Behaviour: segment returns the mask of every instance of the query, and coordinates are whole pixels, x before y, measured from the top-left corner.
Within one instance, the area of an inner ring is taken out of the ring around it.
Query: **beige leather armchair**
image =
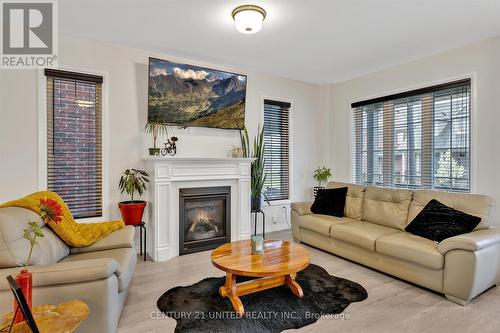
[[[314,214],[310,210],[311,202],[292,203],[291,212],[292,232],[295,239],[400,278],[444,294],[451,301],[464,305],[487,289],[498,284],[500,280],[500,228],[489,227],[489,211],[492,200],[487,196],[475,194],[451,193],[428,190],[415,190],[380,188],[371,186],[367,187],[355,184],[332,182],[329,187],[348,187],[344,217],[336,217]],[[405,232],[404,229],[431,199],[436,199],[444,204],[473,215],[481,217],[481,222],[473,232],[445,239],[439,243]]]
[[[117,326],[135,268],[137,257],[134,246],[134,227],[128,226],[109,235],[103,239],[90,246],[82,248],[68,248],[49,228],[43,227],[44,238],[38,238],[38,244],[34,250],[33,266],[29,268],[33,275],[33,304],[55,304],[74,299],[79,299],[87,303],[90,309],[90,316],[78,327],[77,332],[116,332]],[[20,208],[6,208],[0,210],[0,314],[12,311],[12,295],[6,280],[7,275],[16,275],[27,257],[25,252],[28,247],[27,241],[22,238],[22,231],[26,226],[28,222],[36,220],[36,214],[28,210]]]

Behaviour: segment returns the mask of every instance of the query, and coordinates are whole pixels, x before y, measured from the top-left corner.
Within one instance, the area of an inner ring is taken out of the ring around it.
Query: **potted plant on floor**
[[[264,129],[259,126],[257,134],[253,141],[253,149],[250,149],[250,145],[248,133],[246,126],[240,135],[243,153],[243,157],[250,157],[254,158],[251,164],[251,208],[252,212],[260,212],[263,193],[263,188],[266,177],[264,170]]]
[[[134,195],[136,192],[141,196],[147,188],[147,184],[149,181],[149,175],[145,171],[136,169],[126,169],[120,178],[119,187],[122,193],[126,192],[132,198],[128,201],[123,201],[118,204],[125,224],[130,225],[137,225],[141,223],[144,209],[146,206],[146,201],[138,200],[134,200]]]
[[[158,118],[153,118],[148,120],[145,127],[145,131],[152,136],[153,140],[153,148],[149,148],[149,154],[153,156],[155,155],[159,155],[160,153],[160,148],[157,148],[156,143],[157,145],[157,139],[159,135],[164,135],[168,136],[168,127],[167,123],[164,122]]]
[[[323,184],[327,183],[328,179],[332,177],[331,170],[331,169],[324,166],[320,167],[319,167],[314,171],[313,178],[318,182],[318,186],[315,186],[313,189],[314,196],[316,196],[318,190],[324,188]]]

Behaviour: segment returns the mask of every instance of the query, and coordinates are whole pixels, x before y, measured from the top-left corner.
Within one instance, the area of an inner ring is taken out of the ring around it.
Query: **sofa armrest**
[[[291,203],[291,209],[296,212],[299,216],[301,215],[305,215],[312,214],[312,213],[310,209],[312,205],[312,202],[293,202],[295,203]]]
[[[500,244],[500,228],[490,228],[486,229],[478,230],[472,232],[448,238],[442,241],[438,245],[438,250],[441,254],[445,254],[452,250],[458,249],[470,251],[477,251],[495,244]]]
[[[55,264],[43,266],[30,266],[29,270],[33,275],[33,287],[37,287],[84,282],[105,279],[116,273],[119,274],[119,267],[118,263],[115,259],[107,258],[101,258],[99,259],[92,259],[76,261],[60,262]],[[0,270],[0,290],[10,290],[6,277],[10,275],[16,276],[22,268],[20,267],[14,267]]]
[[[122,248],[133,248],[134,244],[135,228],[129,225],[121,229],[114,231],[110,234],[100,240],[89,246],[76,248],[77,247],[72,247],[70,250],[71,255],[72,254],[101,251]]]

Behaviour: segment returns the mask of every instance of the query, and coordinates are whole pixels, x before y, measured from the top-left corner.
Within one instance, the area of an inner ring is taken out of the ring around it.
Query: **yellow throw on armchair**
[[[108,235],[115,230],[122,229],[125,224],[121,221],[115,221],[95,223],[77,223],[74,219],[67,205],[59,195],[53,192],[45,191],[39,191],[20,199],[8,202],[4,204],[0,205],[0,208],[15,207],[25,208],[33,211],[39,214],[41,213],[39,208],[40,199],[45,198],[50,198],[55,200],[61,205],[63,212],[62,221],[58,223],[50,222],[48,223],[51,229],[68,245],[74,247],[82,247],[89,246]]]

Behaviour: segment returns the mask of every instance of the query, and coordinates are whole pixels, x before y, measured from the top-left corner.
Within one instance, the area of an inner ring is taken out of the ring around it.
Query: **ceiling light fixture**
[[[261,30],[263,22],[266,16],[266,12],[263,8],[253,5],[244,5],[236,8],[232,11],[232,17],[235,22],[235,26],[238,31],[244,34],[251,34],[256,33]]]

